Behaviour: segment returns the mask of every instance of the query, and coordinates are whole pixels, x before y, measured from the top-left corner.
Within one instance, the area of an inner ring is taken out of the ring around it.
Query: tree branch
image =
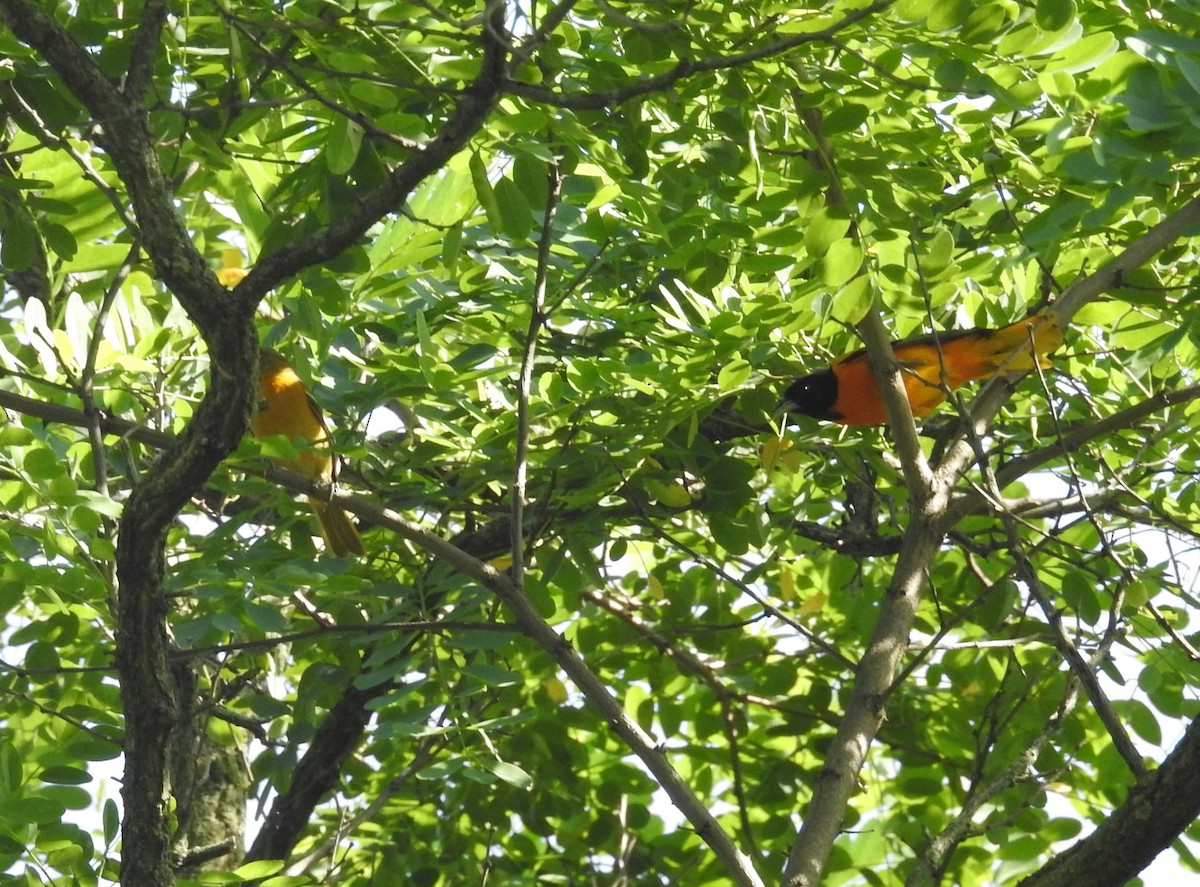
[[[452,543],[395,513],[354,495],[338,493],[328,497],[333,503],[392,531],[428,552],[445,564],[491,591],[512,613],[517,627],[546,651],[573,681],[591,705],[639,758],[721,862],[735,884],[749,886],[762,884],[750,860],[738,850],[710,812],[682,779],[658,744],[632,719],[568,641],[556,632],[506,574],[471,556]],[[306,488],[311,492],[322,495],[309,479],[295,473],[273,470],[269,476],[283,480],[288,488]]]
[[[867,345],[871,369],[882,396],[909,494],[911,513],[894,573],[869,642],[855,672],[853,691],[828,752],[798,835],[789,852],[783,878],[784,887],[816,887],[840,829],[869,748],[883,722],[885,704],[905,653],[928,567],[943,537],[939,518],[948,505],[949,483],[936,484],[921,448],[900,370],[876,306],[872,304],[857,328]],[[818,158],[831,183],[828,203],[845,204],[845,196],[836,175],[831,148],[823,133],[818,111],[802,107],[801,114],[816,142]]]
[[[997,481],[1002,488],[1050,461],[1063,455],[1075,452],[1087,443],[1121,430],[1132,428],[1150,416],[1167,408],[1190,402],[1200,396],[1200,384],[1180,389],[1160,391],[1154,395],[1102,419],[1075,426],[1060,436],[1049,446],[1020,455],[998,468],[996,474]],[[970,507],[965,503],[956,503],[956,510],[961,507]]]
[[[356,681],[350,680],[344,688],[335,706],[330,710],[313,735],[308,748],[292,772],[288,789],[276,798],[263,825],[246,855],[246,861],[265,859],[287,859],[311,817],[316,806],[338,783],[343,763],[357,746],[372,715],[369,702],[388,690],[392,684],[387,681],[364,688],[358,686]]]
[[[1142,755],[1138,752],[1103,689],[1091,663],[1086,660],[1068,635],[1060,613],[1043,586],[1039,574],[1029,558],[1017,528],[1017,521],[1013,514],[1004,509],[996,479],[984,458],[982,441],[975,439],[978,452],[977,461],[1008,540],[1009,551],[1015,560],[1018,574],[1025,583],[1051,629],[1057,649],[1084,690],[1118,751],[1135,777],[1142,778],[1147,772]],[[1102,539],[1104,533],[1097,527]]]
[[[1184,234],[1190,227],[1200,224],[1200,197],[1195,197],[1132,243],[1119,255],[1092,274],[1073,282],[1053,307],[1059,323],[1064,326],[1083,305],[1118,285],[1126,274],[1140,267]],[[1008,396],[1010,381],[996,377],[985,386],[974,403],[968,420],[974,428],[977,435],[982,435],[993,417]],[[936,470],[943,480],[950,480],[961,475],[973,457],[973,450],[965,436],[961,435],[948,446]],[[998,474],[998,480],[1003,483],[1003,476]]]
[[[1101,887],[1123,885],[1133,878],[1200,816],[1200,721],[1200,717],[1190,724],[1184,736],[1159,768],[1131,788],[1124,801],[1098,825],[1095,831],[1052,860],[1038,872],[1019,883],[1023,887],[1068,887],[1085,884]]]
[[[145,98],[153,82],[154,66],[161,44],[162,32],[167,20],[167,0],[145,0],[137,28],[133,36],[132,46],[130,50],[130,63],[123,87],[124,94],[130,102],[141,103]]]
[[[858,774],[865,762],[867,751],[883,721],[885,703],[906,648],[928,566],[942,539],[930,512],[914,515],[905,532],[902,548],[871,639],[855,673],[854,688],[835,737],[827,751],[814,793],[804,814],[802,828],[788,855],[783,878],[784,887],[816,887],[840,828],[847,805],[858,784]],[[934,508],[942,500],[934,499]]]
[[[1121,284],[1124,276],[1142,266],[1192,228],[1200,224],[1200,196],[1196,196],[1130,244],[1117,256],[1092,274],[1074,281],[1054,304],[1053,309],[1064,325],[1085,304]]]
[[[530,308],[530,317],[525,339],[518,378],[516,439],[511,497],[512,543],[512,579],[518,588],[524,588],[525,558],[525,530],[524,511],[526,503],[530,422],[530,403],[533,374],[539,336],[547,321],[545,310],[550,254],[557,208],[561,194],[562,174],[557,164],[552,164],[547,177],[547,197],[538,244],[535,278]]]
[[[1041,752],[1062,728],[1062,722],[1074,708],[1079,696],[1079,683],[1077,678],[1072,677],[1054,714],[1042,729],[1008,767],[988,779],[981,785],[973,785],[959,811],[940,833],[934,837],[905,881],[906,887],[919,887],[941,881],[936,875],[941,872],[952,852],[969,834],[981,809],[1000,793],[1028,778]]]
[[[920,508],[932,495],[932,474],[921,446],[900,368],[893,353],[890,340],[874,302],[857,328],[867,347],[869,364],[881,394],[886,414],[909,494],[915,508]]]
[[[633,98],[670,90],[678,82],[701,73],[734,68],[764,59],[784,54],[804,45],[826,41],[850,26],[890,7],[896,0],[876,0],[876,2],[847,14],[844,18],[824,29],[785,37],[744,52],[726,56],[717,56],[696,60],[681,59],[671,70],[616,89],[600,92],[586,92],[566,93],[514,80],[507,80],[502,84],[505,92],[557,107],[578,110],[609,110]]]
[[[218,335],[227,322],[229,312],[212,310],[213,306],[227,302],[227,294],[194,244],[171,200],[168,184],[159,163],[144,108],[132,102],[110,81],[86,50],[78,44],[42,5],[32,0],[0,0],[0,20],[21,40],[37,51],[57,72],[71,92],[103,126],[100,139],[129,194],[146,249],[164,283],[181,302],[207,341]]]
[[[304,268],[332,259],[357,242],[374,223],[400,207],[423,180],[440,169],[465,146],[484,124],[501,92],[506,64],[507,42],[503,39],[506,5],[504,0],[489,0],[489,8],[481,33],[483,63],[478,77],[464,92],[435,139],[397,167],[379,187],[362,195],[352,208],[327,225],[312,233],[295,239],[282,248],[262,257],[232,292],[235,298],[256,303],[263,294]]]
[[[184,715],[191,707],[189,679],[184,664],[175,673],[168,662],[167,601],[163,588],[167,526],[225,456],[236,447],[248,426],[257,356],[252,305],[233,306],[194,244],[174,205],[152,141],[146,111],[119,91],[91,57],[41,5],[31,0],[0,0],[0,21],[44,58],[103,128],[100,138],[129,194],[144,245],[158,273],[182,304],[206,341],[212,363],[209,391],[179,440],[165,452],[125,505],[119,527],[116,563],[119,584],[116,658],[125,720],[125,774],[121,788],[124,799],[122,881],[152,887],[172,884],[174,879],[168,804],[172,731],[183,728]],[[161,12],[152,1],[147,20],[151,26]]]
[[[8,391],[0,390],[0,408],[10,409],[45,421],[69,425],[86,429],[90,427],[91,421],[86,413],[82,410],[38,400]],[[172,435],[123,419],[99,412],[96,417],[97,426],[104,433],[139,442],[158,449],[166,449],[174,445],[177,440]]]

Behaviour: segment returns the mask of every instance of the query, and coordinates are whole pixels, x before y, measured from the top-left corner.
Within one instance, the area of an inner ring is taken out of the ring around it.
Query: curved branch
[[[1100,420],[1077,426],[1066,432],[1051,445],[1022,455],[1013,459],[997,469],[996,476],[1001,488],[1015,481],[1029,472],[1066,453],[1073,453],[1089,442],[1120,430],[1131,428],[1150,416],[1167,408],[1190,402],[1200,396],[1200,384],[1179,389],[1161,391],[1150,397]]]
[[[1130,244],[1116,257],[1088,276],[1074,281],[1054,304],[1053,310],[1064,324],[1085,304],[1121,284],[1125,275],[1139,268],[1173,243],[1187,231],[1200,223],[1200,196],[1196,196]]]
[[[121,881],[152,887],[174,883],[170,819],[167,815],[173,748],[179,749],[178,731],[186,729],[195,684],[185,664],[170,665],[167,626],[168,602],[163,590],[167,528],[192,495],[202,487],[218,464],[235,448],[248,427],[257,357],[252,304],[232,305],[188,233],[157,158],[145,108],[121,92],[80,44],[36,0],[0,0],[0,21],[55,69],[71,92],[103,126],[98,137],[127,191],[144,245],[160,277],[179,300],[207,343],[212,365],[209,390],[179,440],[162,454],[154,469],[132,493],[122,512],[115,565],[119,582],[116,657],[125,720],[122,840],[127,851],[121,861]],[[151,0],[142,23],[152,32],[165,10]]]
[[[506,66],[507,44],[503,37],[506,6],[504,0],[490,0],[488,14],[481,32],[483,63],[478,77],[463,93],[436,138],[397,167],[379,187],[362,195],[351,209],[313,233],[297,238],[278,250],[262,257],[232,292],[236,299],[256,303],[263,294],[304,268],[332,259],[361,239],[368,229],[387,214],[400,208],[418,185],[454,157],[483,126],[502,91]]]
[[[444,165],[484,123],[499,92],[506,52],[503,28],[506,8],[503,0],[491,0],[483,34],[485,63],[479,78],[466,92],[438,137],[333,225],[263,260],[232,294],[221,287],[192,241],[171,200],[170,190],[152,144],[146,112],[108,80],[88,53],[35,0],[0,0],[0,21],[43,56],[93,116],[103,124],[103,144],[129,194],[145,247],[161,278],[183,305],[208,345],[212,366],[209,391],[181,438],[169,446],[144,484],[135,489],[124,510],[118,539],[117,566],[120,584],[117,662],[127,722],[124,845],[139,850],[123,857],[122,880],[149,886],[171,883],[169,824],[164,814],[170,742],[162,741],[180,721],[188,700],[171,675],[166,630],[167,603],[162,591],[166,526],[244,435],[252,405],[257,353],[253,324],[254,308],[264,292],[300,269],[335,256],[361,236],[369,226],[400,205],[418,183]],[[308,793],[298,797],[290,815],[277,817],[283,841],[305,823],[315,803],[335,784],[342,758],[352,750],[366,720],[365,703],[351,686],[342,699],[347,717],[331,717],[322,729],[342,733],[329,743],[340,748],[340,755],[308,758],[315,772],[298,774]],[[152,31],[158,5],[152,0],[142,22]]]
[[[391,689],[391,681],[362,688],[352,679],[343,690],[337,702],[314,733],[305,753],[292,772],[289,789],[278,796],[246,857],[248,861],[263,859],[286,859],[309,821],[316,806],[338,783],[344,762],[357,746],[372,715],[369,702]]]
[[[515,80],[505,80],[502,87],[505,92],[557,107],[578,110],[604,110],[613,108],[631,99],[668,90],[681,81],[697,74],[738,67],[767,58],[782,55],[804,45],[826,41],[850,26],[890,7],[896,0],[877,0],[869,5],[853,11],[837,22],[824,29],[789,36],[737,54],[711,57],[697,60],[682,59],[670,71],[640,80],[626,86],[602,92],[579,92],[570,94]]]
[[[1125,248],[1120,254],[1092,274],[1074,281],[1055,304],[1053,311],[1064,326],[1083,305],[1119,285],[1126,274],[1140,267],[1200,222],[1200,196],[1194,198]],[[996,377],[985,386],[973,404],[969,419],[976,435],[982,435],[991,419],[1007,398],[1012,380]],[[972,447],[965,436],[960,435],[947,449],[937,468],[938,473],[944,480],[951,480],[961,475],[974,457]]]
[[[323,491],[302,475],[275,469],[267,475],[291,489],[305,489],[318,496],[322,495],[346,510],[367,518],[422,548],[447,565],[491,591],[512,613],[517,627],[546,651],[572,680],[594,708],[642,762],[718,858],[736,884],[749,886],[762,884],[750,860],[739,851],[702,801],[697,797],[675,769],[660,746],[625,711],[621,704],[588,666],[573,646],[545,621],[535,607],[506,574],[470,555],[449,541],[391,511],[355,495]]]
[[[214,311],[210,307],[226,301],[226,293],[194,244],[172,201],[170,189],[158,160],[144,108],[131,102],[104,73],[88,52],[35,0],[0,0],[0,20],[16,37],[33,48],[57,72],[72,93],[102,125],[100,139],[129,194],[146,249],[164,283],[180,301],[206,340],[219,334],[228,321],[228,310]]]

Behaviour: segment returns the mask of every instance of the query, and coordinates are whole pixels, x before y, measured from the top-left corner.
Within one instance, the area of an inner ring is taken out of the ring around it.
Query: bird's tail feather
[[[1061,329],[1053,312],[1045,312],[1029,316],[1008,326],[995,330],[988,342],[990,353],[988,361],[993,371],[1015,372],[1033,370],[1035,354],[1038,366],[1044,369],[1052,366],[1047,355],[1061,345],[1063,339]]]
[[[365,556],[365,551],[361,537],[348,514],[341,509],[326,502],[309,497],[309,501],[328,549],[337,557],[355,556]]]

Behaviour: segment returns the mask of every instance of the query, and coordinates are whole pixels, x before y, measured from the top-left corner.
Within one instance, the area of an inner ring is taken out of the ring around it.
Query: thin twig
[[[536,273],[530,307],[530,318],[525,340],[518,382],[515,456],[511,507],[512,515],[511,539],[512,551],[512,577],[518,588],[524,588],[525,555],[524,542],[525,535],[524,516],[527,488],[531,388],[539,336],[548,319],[544,312],[549,271],[551,246],[554,238],[554,225],[561,193],[562,175],[558,163],[552,163],[547,174],[548,191],[538,246]]]
[[[1178,632],[1166,617],[1153,602],[1147,602],[1146,607],[1160,627],[1171,637],[1174,642],[1180,646],[1191,661],[1200,663],[1200,652],[1183,636]]]
[[[421,143],[396,134],[380,126],[364,114],[326,96],[290,65],[281,58],[275,56],[274,61],[277,68],[290,80],[310,97],[336,114],[356,124],[373,137],[408,149],[420,149]],[[264,55],[271,56],[271,51],[259,38],[253,30],[231,20],[230,24],[248,41]]]
[[[100,345],[104,337],[104,327],[112,307],[123,283],[140,255],[140,246],[136,241],[115,273],[105,293],[95,319],[89,344],[78,382],[78,389],[84,412],[89,420],[87,428],[92,451],[94,483],[98,492],[106,498],[109,494],[107,480],[107,461],[103,444],[103,432],[94,398],[94,384],[96,363]]]
[[[14,699],[24,702],[51,719],[60,721],[100,742],[120,747],[121,743],[119,738],[107,735],[99,729],[84,722],[47,706],[30,696],[12,689],[4,688],[1,692]]]
[[[447,735],[431,735],[423,738],[401,771],[382,788],[370,804],[343,824],[339,831],[347,835],[362,824],[375,818],[389,801],[407,785],[412,778],[434,758],[435,754],[450,744],[452,738]],[[335,852],[340,844],[339,835],[335,834],[326,839],[300,859],[289,865],[289,870],[294,873],[302,873],[318,860]]]
[[[958,812],[942,831],[932,839],[905,882],[906,887],[912,887],[941,882],[934,874],[941,872],[951,852],[972,832],[976,817],[980,810],[998,794],[1028,778],[1041,752],[1052,738],[1061,730],[1063,720],[1074,708],[1078,700],[1080,681],[1074,676],[1068,682],[1065,692],[1054,714],[1043,728],[1011,765],[979,786],[974,786],[964,799]]]
[[[1007,537],[1010,551],[1016,563],[1018,573],[1041,610],[1052,632],[1058,649],[1076,678],[1080,682],[1113,741],[1115,747],[1135,777],[1141,780],[1148,771],[1141,755],[1137,750],[1103,690],[1094,669],[1085,659],[1066,631],[1061,615],[1042,584],[1040,576],[1030,560],[1017,528],[1017,518],[1004,508],[996,478],[983,453],[983,444],[968,425],[968,438],[976,449],[978,465]],[[1109,632],[1106,636],[1110,644],[1116,632]],[[1104,650],[1109,644],[1102,644]]]
[[[512,50],[512,59],[508,67],[510,75],[520,67],[523,63],[531,58],[538,48],[544,44],[577,4],[579,0],[561,0],[544,15],[534,32]]]

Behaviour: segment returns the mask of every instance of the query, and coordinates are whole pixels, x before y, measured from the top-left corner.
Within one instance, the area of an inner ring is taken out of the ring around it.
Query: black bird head
[[[797,378],[791,383],[784,393],[778,412],[798,413],[825,420],[839,420],[843,415],[832,409],[838,398],[838,379],[830,368]]]

